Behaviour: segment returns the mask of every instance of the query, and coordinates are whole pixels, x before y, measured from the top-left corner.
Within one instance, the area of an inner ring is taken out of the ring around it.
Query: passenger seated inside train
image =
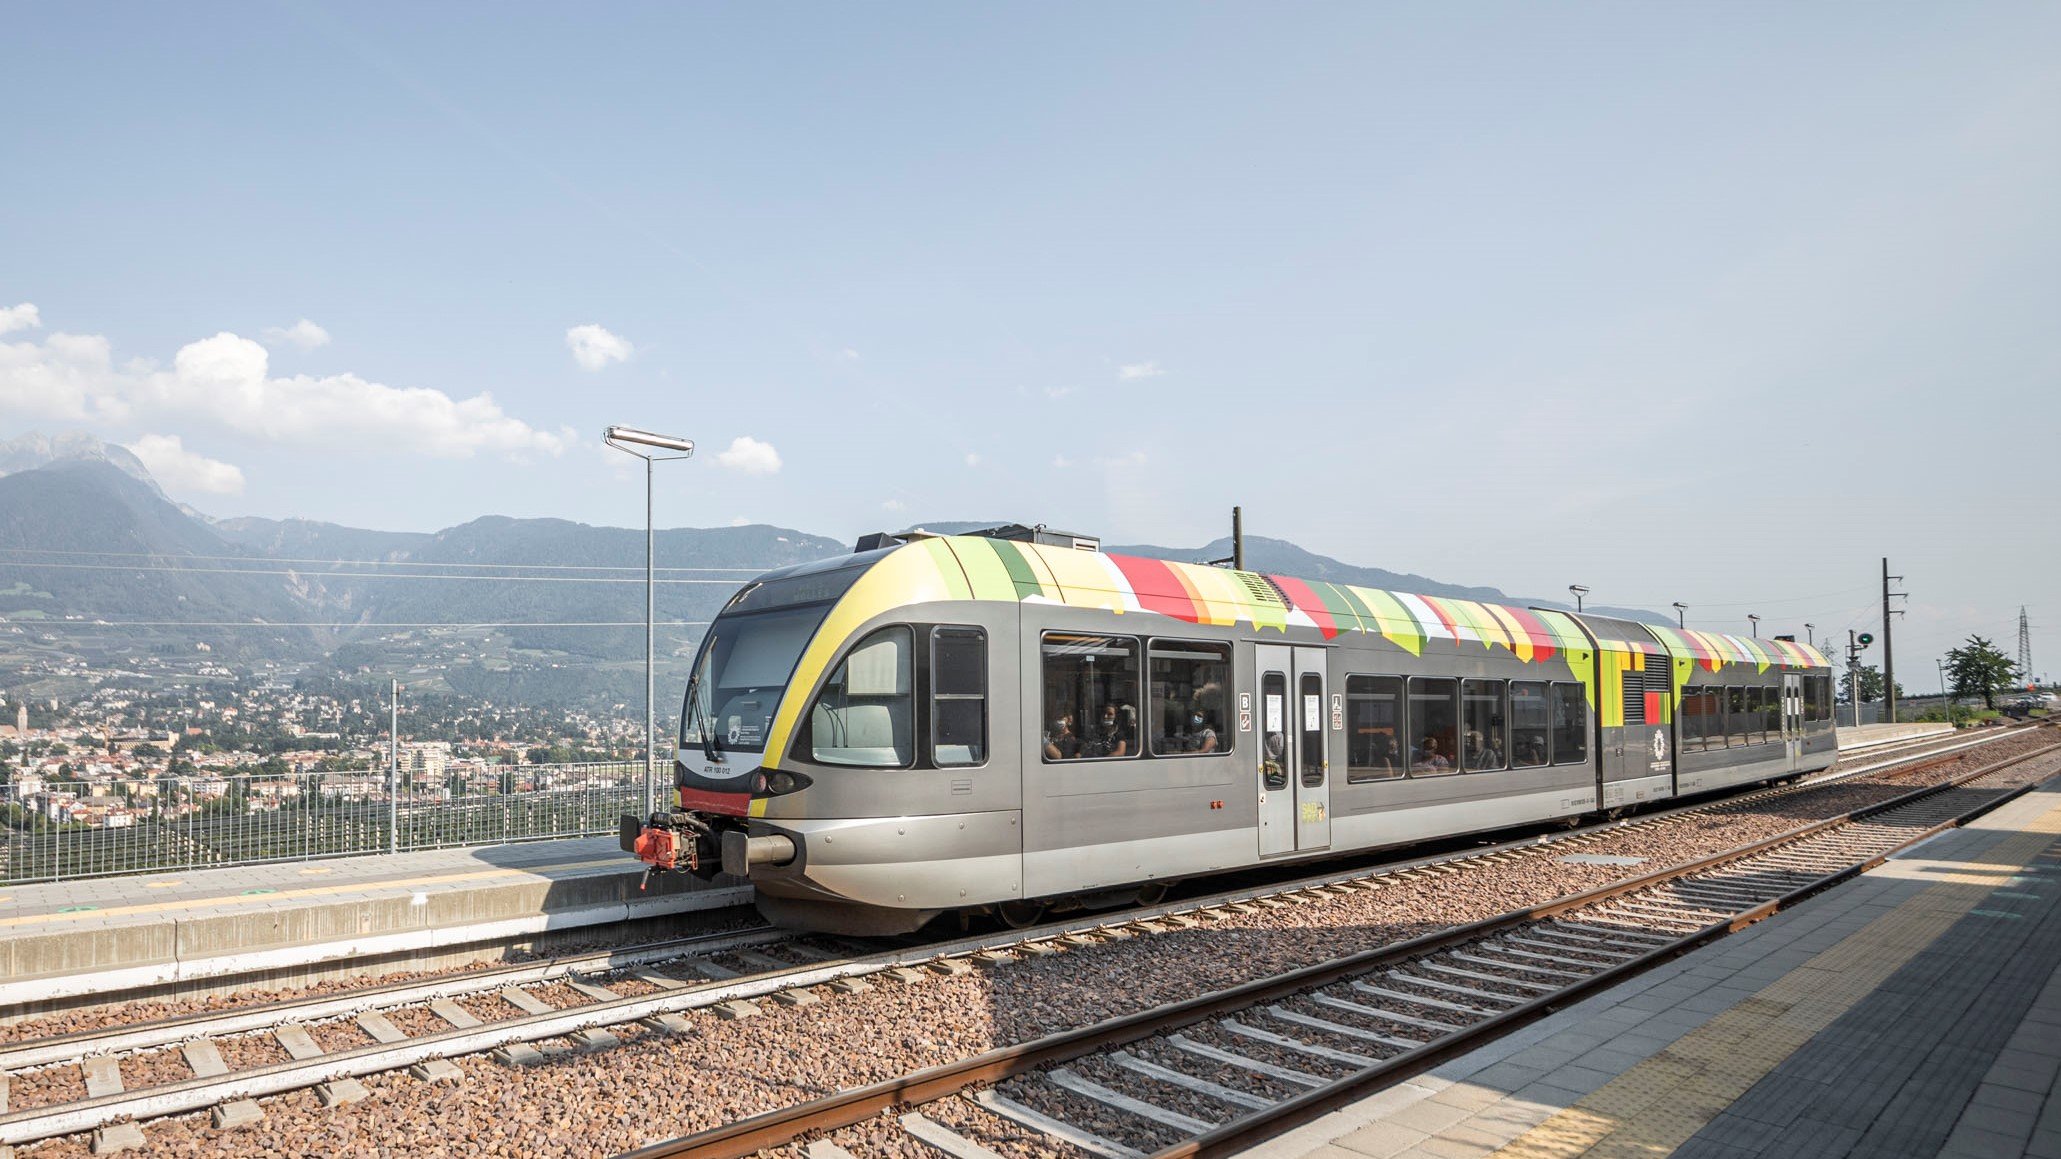
[[[1411,767],[1413,771],[1442,771],[1451,769],[1451,762],[1442,752],[1439,738],[1435,736],[1427,736],[1422,740],[1412,761]]]
[[[1466,737],[1465,766],[1469,771],[1478,770],[1497,769],[1502,766],[1501,756],[1492,743],[1479,730],[1470,730]]]
[[[1218,733],[1215,727],[1214,712],[1198,701],[1191,705],[1182,733],[1171,739],[1170,751],[1190,753],[1212,753],[1218,751],[1220,744]]]
[[[1061,716],[1051,722],[1044,736],[1044,755],[1047,760],[1067,760],[1079,758],[1083,743],[1075,733],[1069,717]]]
[[[1105,704],[1097,726],[1084,741],[1081,755],[1092,758],[1126,757],[1133,751],[1134,730],[1128,729],[1116,705]]]

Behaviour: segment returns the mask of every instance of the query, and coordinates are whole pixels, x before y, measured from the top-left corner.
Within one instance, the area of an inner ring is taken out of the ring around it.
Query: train
[[[647,817],[623,816],[620,843],[654,871],[748,880],[761,914],[782,927],[870,937],[911,932],[944,915],[987,916],[1018,927],[1057,912],[1156,900],[1175,882],[1280,862],[1309,861],[1625,810],[1661,800],[1798,777],[1835,761],[1832,670],[1812,644],[1682,629],[1588,613],[1415,594],[1216,566],[1105,553],[1091,537],[1017,525],[964,535],[869,535],[851,554],[767,572],[743,585],[710,624],[691,667],[674,764],[675,801]]]

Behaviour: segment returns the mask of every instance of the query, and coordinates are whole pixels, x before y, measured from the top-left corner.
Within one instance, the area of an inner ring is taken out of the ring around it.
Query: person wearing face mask
[[[1219,750],[1219,738],[1217,732],[1209,725],[1208,718],[1199,704],[1190,709],[1186,751],[1194,753],[1212,753]]]
[[[1129,739],[1121,723],[1116,706],[1112,704],[1103,706],[1097,725],[1085,743],[1083,755],[1091,757],[1123,757],[1129,754]]]

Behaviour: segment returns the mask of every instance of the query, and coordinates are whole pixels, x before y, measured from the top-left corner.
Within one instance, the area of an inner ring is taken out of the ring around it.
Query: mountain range
[[[88,437],[33,435],[0,444],[0,691],[49,671],[54,659],[115,666],[140,656],[207,658],[210,663],[376,673],[400,667],[461,693],[529,702],[615,702],[641,687],[644,537],[641,529],[598,527],[557,519],[487,516],[434,533],[380,531],[300,519],[210,518],[170,502],[134,455]],[[662,570],[655,615],[666,682],[676,682],[704,623],[750,573],[847,552],[848,543],[788,528],[755,526],[663,529],[656,534],[656,563]],[[1246,537],[1247,565],[1255,570],[1436,595],[1515,603],[1500,591],[1347,564],[1278,539]],[[1112,552],[1181,560],[1209,560],[1231,555],[1227,538],[1193,548],[1107,544]],[[947,534],[997,523],[931,522],[925,529]],[[1652,613],[1612,611],[1658,621]]]

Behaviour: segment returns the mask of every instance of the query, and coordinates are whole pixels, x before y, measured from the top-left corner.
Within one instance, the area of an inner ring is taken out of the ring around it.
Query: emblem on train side
[[[1667,736],[1664,729],[1656,729],[1653,734],[1652,745],[1653,758],[1657,762],[1663,762],[1667,759],[1668,745]]]

